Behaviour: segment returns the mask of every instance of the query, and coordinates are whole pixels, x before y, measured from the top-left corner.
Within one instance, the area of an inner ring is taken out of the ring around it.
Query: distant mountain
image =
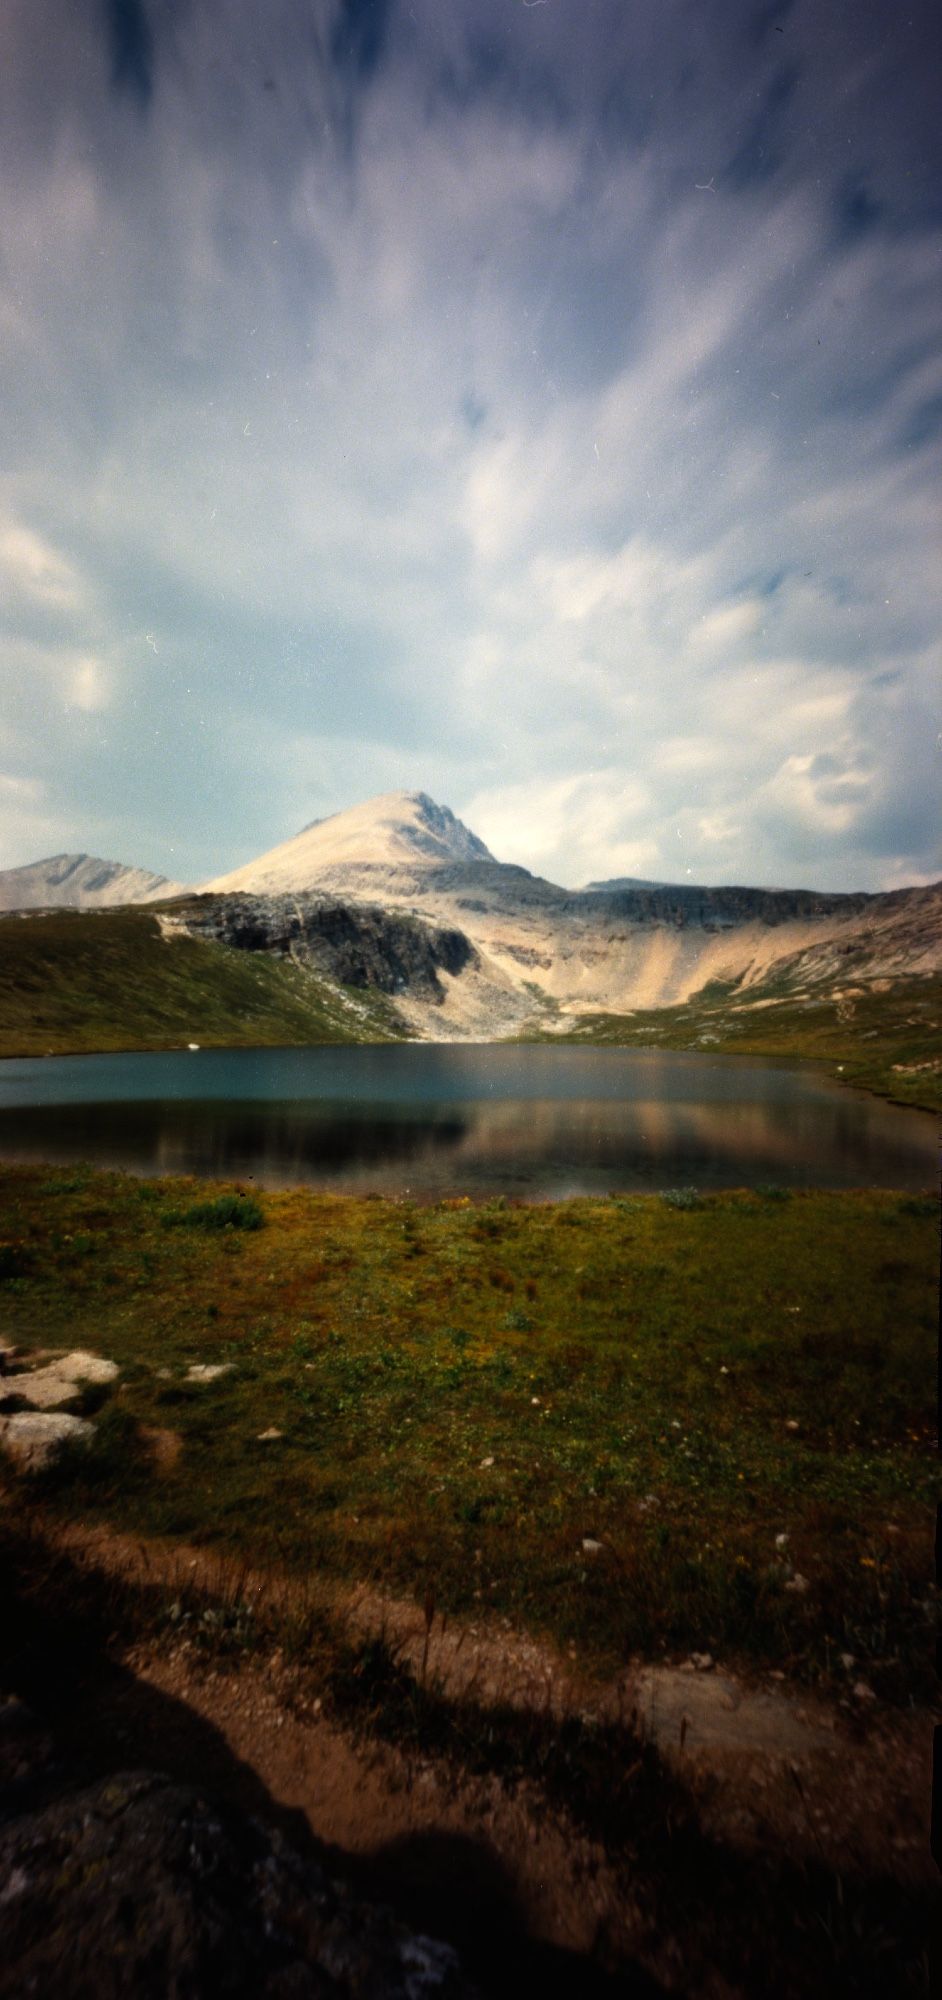
[[[446,807],[438,806],[426,793],[398,791],[382,795],[329,817],[309,823],[300,833],[239,868],[202,885],[205,890],[271,895],[300,893],[320,885],[328,873],[335,874],[338,869],[489,863],[494,861],[485,845]]]
[[[628,890],[662,890],[682,886],[664,881],[624,876],[586,883],[584,893],[615,893]]]
[[[186,893],[185,887],[159,874],[84,854],[61,854],[21,867],[0,872],[0,911],[60,907],[87,909],[146,903]]]

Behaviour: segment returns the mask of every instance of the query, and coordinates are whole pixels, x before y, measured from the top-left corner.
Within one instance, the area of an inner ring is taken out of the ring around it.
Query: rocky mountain
[[[872,979],[935,972],[942,968],[942,886],[874,895],[616,882],[572,892],[491,857],[484,845],[447,810],[420,793],[391,793],[318,823],[279,847],[208,885],[174,920],[227,941],[275,951],[354,983],[379,984],[395,997],[414,1032],[443,1039],[511,1034],[536,1017],[564,1026],[573,1013],[620,1012],[682,1003],[713,981],[759,991],[773,976],[814,983],[850,976]],[[432,971],[402,976],[401,942],[387,928],[396,913],[428,933],[421,949],[413,928],[409,957]],[[332,942],[356,914],[356,937],[345,940],[342,972]],[[467,946],[460,966],[458,938]]]
[[[319,885],[327,872],[365,863],[375,866],[427,865],[446,863],[474,864],[493,860],[485,844],[446,808],[438,805],[425,793],[391,792],[309,825],[298,834],[251,862],[203,885],[207,890],[264,894],[298,893]]]
[[[421,792],[392,792],[310,825],[295,837],[193,893],[157,876],[80,856],[63,856],[0,876],[0,907],[26,909],[55,904],[94,908],[169,899],[158,920],[166,939],[186,933],[239,953],[263,953],[345,989],[369,989],[391,998],[407,1033],[437,1039],[492,1039],[533,1027],[566,1029],[574,1015],[618,1014],[685,1003],[708,986],[732,989],[759,1005],[773,981],[797,997],[861,980],[916,978],[942,971],[942,884],[884,894],[832,894],[618,880],[573,892],[492,857],[482,841],[449,811]]]
[[[152,902],[184,893],[183,886],[159,874],[82,854],[61,854],[21,867],[0,872],[0,911],[62,907],[84,909],[112,908],[127,904]]]

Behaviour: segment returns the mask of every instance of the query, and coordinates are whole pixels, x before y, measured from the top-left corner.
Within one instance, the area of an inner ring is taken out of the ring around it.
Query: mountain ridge
[[[173,881],[161,874],[84,853],[62,853],[16,868],[0,871],[0,911],[52,908],[103,909],[152,902],[188,893],[186,886]]]

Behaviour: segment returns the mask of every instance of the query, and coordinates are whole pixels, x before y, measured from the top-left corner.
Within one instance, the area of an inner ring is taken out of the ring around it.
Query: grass
[[[61,911],[34,916],[0,917],[0,1057],[140,1049],[177,1049],[192,1040],[205,1047],[273,1046],[396,1040],[406,1033],[392,1003],[375,991],[338,987],[294,963],[179,934],[165,940],[156,915],[142,909],[98,912]]]
[[[783,976],[750,989],[712,984],[683,1004],[623,1014],[603,1013],[568,1017],[569,1027],[562,1034],[534,1028],[526,1039],[729,1053],[820,1061],[844,1080],[913,1107],[942,1109],[942,1057],[939,1052],[942,1023],[942,980],[931,977],[854,984],[838,991],[822,988],[798,994]]]
[[[264,1227],[233,1228],[244,1190],[24,1166],[0,1170],[0,1274],[7,1332],[25,1346],[86,1345],[120,1362],[121,1384],[101,1405],[95,1441],[36,1483],[52,1507],[141,1532],[189,1539],[289,1571],[381,1580],[454,1612],[498,1611],[609,1666],[636,1652],[662,1658],[694,1650],[839,1686],[862,1677],[891,1701],[925,1697],[932,1689],[933,1382],[939,1234],[932,1200],[871,1192],[701,1195],[694,1205],[654,1196],[531,1207],[449,1201],[432,1207],[295,1192],[258,1196]],[[147,1433],[171,1429],[183,1446],[173,1468],[156,1466]],[[209,1197],[223,1228],[163,1226]],[[186,1380],[191,1362],[229,1364],[211,1384]]]

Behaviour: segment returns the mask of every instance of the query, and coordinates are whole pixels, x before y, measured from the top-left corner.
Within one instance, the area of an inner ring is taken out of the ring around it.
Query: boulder
[[[152,1771],[114,1775],[22,1815],[0,1833],[4,1944],[0,1965],[0,1995],[55,1994],[58,2000],[216,2000],[438,2000],[475,2000],[475,1991],[450,1946],[406,1930],[387,1910],[364,1903],[330,1877],[317,1859],[299,1854],[278,1831]]]

